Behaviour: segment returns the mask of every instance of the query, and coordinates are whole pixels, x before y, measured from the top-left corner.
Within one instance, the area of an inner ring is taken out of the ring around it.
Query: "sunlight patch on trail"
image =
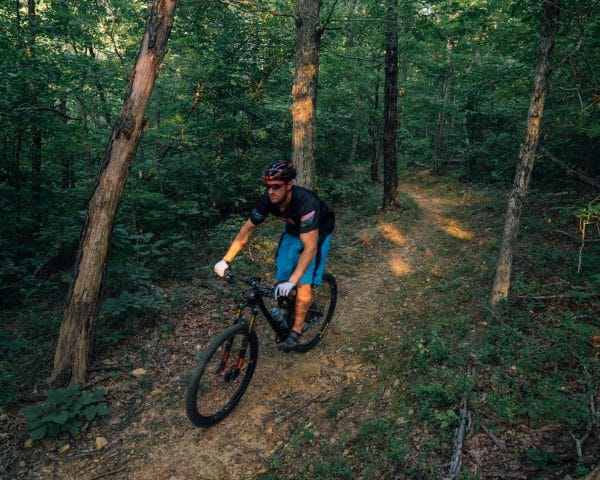
[[[398,277],[405,276],[411,274],[414,270],[410,263],[409,264],[402,254],[394,252],[392,252],[390,260],[390,267],[394,275]]]
[[[462,240],[470,240],[474,238],[474,233],[460,226],[456,220],[450,219],[446,225],[441,226],[441,230],[449,235]]]
[[[407,244],[407,239],[405,235],[394,225],[390,223],[386,222],[381,222],[379,225],[379,229],[383,237],[399,246],[403,246]]]

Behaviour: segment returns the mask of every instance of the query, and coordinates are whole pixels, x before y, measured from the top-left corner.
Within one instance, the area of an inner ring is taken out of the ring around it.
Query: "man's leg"
[[[296,301],[295,306],[295,316],[294,323],[292,330],[299,334],[302,334],[306,316],[312,300],[312,286],[309,284],[304,284],[300,283],[297,287]]]

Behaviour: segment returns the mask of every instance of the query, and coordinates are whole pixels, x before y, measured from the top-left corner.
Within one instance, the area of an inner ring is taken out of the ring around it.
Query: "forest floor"
[[[462,222],[453,218],[449,209],[462,209],[468,218],[469,203],[476,198],[454,190],[456,186],[421,182],[418,176],[402,184],[403,195],[412,199],[419,210],[418,215],[384,214],[358,219],[337,240],[329,267],[338,280],[339,292],[337,307],[332,326],[319,345],[307,354],[285,354],[278,351],[264,322],[259,331],[260,346],[258,364],[248,390],[232,414],[210,429],[195,429],[185,417],[184,399],[186,383],[198,354],[222,326],[220,319],[228,316],[211,287],[201,285],[182,313],[170,319],[170,327],[143,331],[147,338],[135,338],[98,360],[90,384],[105,388],[112,412],[110,416],[88,426],[80,437],[26,444],[26,430],[22,423],[15,424],[9,465],[3,465],[5,478],[82,479],[95,480],[100,478],[158,480],[257,478],[411,478],[410,474],[379,472],[376,440],[358,459],[354,446],[371,438],[362,421],[394,413],[393,423],[372,424],[378,434],[409,428],[415,411],[406,404],[407,376],[393,374],[383,358],[389,350],[381,344],[398,345],[413,333],[419,312],[432,301],[410,277],[417,277],[427,284],[440,279],[447,258],[457,253],[447,239],[472,249],[483,242],[486,231],[473,232]],[[532,478],[494,434],[481,431],[467,440],[465,459],[471,471],[488,466],[488,478]],[[403,446],[397,454],[397,463],[428,452],[420,451],[419,439],[429,436],[423,428],[405,432]],[[478,280],[474,275],[447,293],[452,296]],[[326,450],[340,461],[319,464]],[[536,435],[519,433],[522,443],[535,442]],[[422,472],[414,478],[435,478],[440,471]],[[107,439],[107,445],[98,451],[96,444],[98,436]],[[142,367],[147,374],[135,378],[130,372]],[[451,442],[442,449],[450,454]]]

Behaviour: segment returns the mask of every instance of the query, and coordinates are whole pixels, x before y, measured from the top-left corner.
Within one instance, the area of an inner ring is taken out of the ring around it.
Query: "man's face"
[[[291,189],[291,182],[277,181],[270,181],[265,183],[270,200],[273,205],[279,205],[283,203],[286,199],[288,191]]]

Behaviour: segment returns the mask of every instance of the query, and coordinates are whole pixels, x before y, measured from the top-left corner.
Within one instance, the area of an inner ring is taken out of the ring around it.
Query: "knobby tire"
[[[326,332],[332,320],[336,305],[337,299],[337,283],[334,277],[329,273],[324,273],[321,285],[313,287],[313,295],[312,302],[307,315],[307,328],[300,337],[299,342],[295,349],[296,352],[303,353],[309,351],[317,345]]]
[[[258,340],[255,332],[248,332],[245,324],[237,323],[228,328],[216,337],[203,353],[191,378],[186,395],[186,409],[188,417],[193,424],[200,427],[207,427],[218,423],[231,413],[243,395],[249,383],[254,372],[258,355]],[[245,344],[246,350],[242,362],[240,358]]]

